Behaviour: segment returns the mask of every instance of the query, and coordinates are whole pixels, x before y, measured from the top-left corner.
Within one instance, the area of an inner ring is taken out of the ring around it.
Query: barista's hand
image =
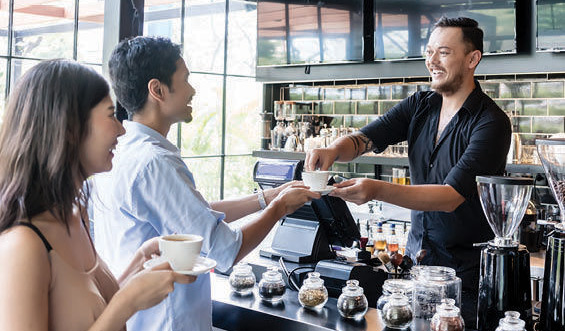
[[[129,307],[133,312],[149,308],[161,302],[168,294],[174,290],[174,282],[178,283],[187,284],[195,281],[197,277],[180,274],[173,271],[167,262],[166,262],[150,269],[144,270],[131,277],[121,289],[115,294],[130,306]]]
[[[376,180],[365,178],[355,178],[335,184],[333,185],[337,188],[330,192],[329,195],[342,198],[344,200],[352,202],[358,205],[360,205],[374,199],[378,191],[380,182]]]
[[[313,199],[317,199],[321,198],[320,193],[310,191],[307,186],[295,184],[284,189],[272,202],[273,207],[280,208],[280,209],[284,215],[283,216],[291,213],[295,211],[302,206],[307,202]]]
[[[339,157],[337,149],[330,147],[326,148],[319,148],[309,151],[306,155],[304,166],[306,171],[313,171],[319,168],[319,170],[324,171],[328,170],[337,159]]]
[[[267,206],[268,205],[283,191],[287,188],[290,187],[295,186],[302,185],[302,181],[292,181],[271,189],[268,189],[264,190],[264,194],[266,202]]]

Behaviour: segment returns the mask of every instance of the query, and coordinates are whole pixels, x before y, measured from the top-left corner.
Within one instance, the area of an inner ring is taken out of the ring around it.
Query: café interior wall
[[[296,109],[298,122],[308,120],[308,117],[322,116],[331,118],[330,126],[335,127],[341,126],[359,128],[381,116],[397,103],[415,92],[429,89],[430,80],[428,76],[417,77],[324,81],[276,83],[265,84],[265,111],[272,111],[274,100],[294,101],[297,105]],[[516,163],[539,164],[535,149],[535,139],[548,137],[565,133],[565,72],[500,75],[480,75],[476,77],[485,93],[491,97],[508,116],[512,124],[513,130],[519,136],[522,146],[522,156]],[[336,163],[331,169],[347,177],[375,177],[375,166],[371,164],[353,163]],[[389,167],[381,167],[381,179],[390,180]]]

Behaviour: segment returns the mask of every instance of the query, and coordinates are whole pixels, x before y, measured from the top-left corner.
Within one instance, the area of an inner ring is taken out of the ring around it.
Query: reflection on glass
[[[256,3],[252,3],[245,1],[230,1],[230,5],[228,21],[228,46],[227,69],[228,74],[233,74],[255,76],[256,60],[257,26],[257,7]]]
[[[185,32],[184,37],[185,41],[184,52],[184,57],[190,65],[191,70],[201,72],[206,72],[223,73],[225,32],[225,1],[215,0],[192,0],[186,2],[186,9]]]
[[[4,59],[0,59],[0,125],[2,124],[6,98],[5,99],[6,77],[6,60]]]
[[[565,50],[565,0],[537,0],[537,50]]]
[[[20,77],[29,69],[38,63],[40,61],[32,60],[12,59],[11,64],[11,69],[10,84],[12,88],[14,87]]]
[[[28,0],[14,0],[13,31],[13,55],[18,56],[46,59],[49,58],[73,58],[75,0],[41,1],[44,3],[36,5]]]
[[[220,198],[220,163],[221,161],[219,157],[213,157],[211,158],[206,158],[184,159],[184,162],[192,173],[196,184],[196,188],[207,201],[218,201]]]
[[[453,17],[458,17],[462,16],[474,19],[479,22],[479,26],[484,32],[484,53],[516,53],[515,36],[516,17],[515,12],[515,0],[498,0],[473,2],[462,0],[444,0],[436,2],[421,0],[374,0],[375,16],[375,59],[388,59],[417,58],[422,57],[425,47],[433,28],[433,24],[442,16]]]
[[[260,106],[262,103],[262,91],[261,84],[256,82],[253,78],[244,78],[228,77],[226,91],[226,148],[227,154],[241,154],[250,153],[259,148],[261,132],[261,119],[259,113]]]
[[[84,62],[102,64],[102,53],[104,30],[104,0],[81,0],[79,3],[79,20],[77,44],[77,60]]]
[[[318,2],[306,0],[259,0],[257,5],[258,17],[258,40],[257,45],[258,57],[257,62],[259,66],[310,63],[326,63],[348,61],[361,61],[363,57],[363,0],[341,0],[322,2]]]
[[[6,5],[0,5],[0,31],[2,31],[2,33],[0,33],[0,55],[7,55],[8,53],[8,39],[7,35],[9,19],[9,7],[6,2]]]
[[[252,173],[254,165],[257,159],[251,156],[233,156],[225,158],[225,171],[224,194],[224,198],[231,198],[240,197],[251,193],[256,185],[253,180],[253,175]]]
[[[184,156],[207,155],[219,155],[221,151],[222,99],[223,93],[223,76],[191,73],[189,79],[190,82],[196,90],[196,94],[192,101],[193,110],[192,115],[193,119],[191,123],[182,123],[182,135],[181,154]],[[192,70],[191,64],[187,63],[190,70]]]
[[[181,23],[180,16],[181,18],[181,1],[177,1],[173,3],[173,1],[151,0],[144,1],[144,35],[149,36],[161,36],[170,38],[174,43],[181,43],[180,37]]]

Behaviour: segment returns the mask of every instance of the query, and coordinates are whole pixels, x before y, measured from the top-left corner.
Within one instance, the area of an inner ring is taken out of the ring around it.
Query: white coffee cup
[[[186,271],[192,269],[196,261],[199,256],[203,240],[202,236],[190,234],[175,234],[173,235],[167,235],[159,238],[159,248],[161,252],[161,256],[170,264],[172,269]]]
[[[329,176],[329,171],[302,171],[302,178],[304,185],[308,186],[313,190],[321,190],[326,189]]]

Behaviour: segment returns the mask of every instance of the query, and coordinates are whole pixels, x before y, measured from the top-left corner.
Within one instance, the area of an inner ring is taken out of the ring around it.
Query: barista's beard
[[[442,83],[437,83],[431,82],[431,88],[436,92],[443,95],[450,95],[455,93],[461,88],[463,81],[463,74],[464,73],[460,72],[454,77],[450,81],[446,81]]]

